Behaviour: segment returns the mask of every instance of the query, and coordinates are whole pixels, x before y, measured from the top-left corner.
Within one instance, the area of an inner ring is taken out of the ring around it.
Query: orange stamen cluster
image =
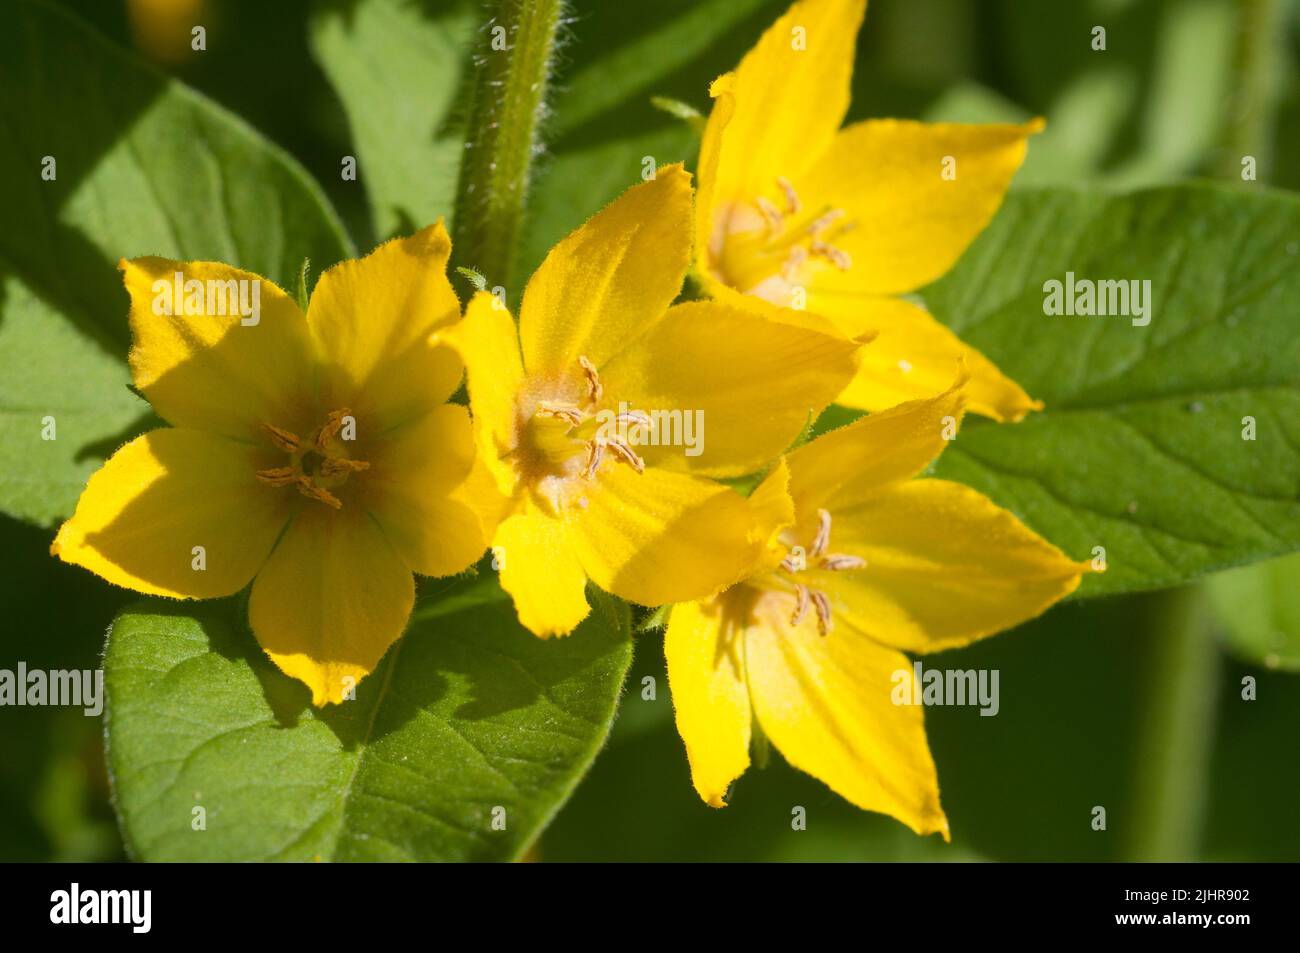
[[[296,485],[301,494],[339,510],[343,502],[331,491],[344,483],[351,474],[369,469],[369,462],[348,457],[344,451],[342,441],[336,439],[351,411],[341,409],[330,413],[326,421],[309,440],[303,440],[291,431],[263,422],[263,431],[275,446],[289,455],[289,465],[258,470],[256,476],[259,481],[273,487]]]
[[[819,526],[807,554],[807,560],[816,560],[814,568],[825,571],[836,572],[861,569],[866,566],[866,561],[860,557],[843,554],[829,553],[832,516],[824,509],[818,509]],[[790,620],[790,626],[798,626],[811,606],[816,613],[819,633],[824,636],[831,631],[833,624],[831,604],[825,593],[801,583],[795,582],[795,607]],[[793,549],[791,555],[782,561],[781,568],[792,574],[802,571],[807,567],[804,560],[797,557]]]

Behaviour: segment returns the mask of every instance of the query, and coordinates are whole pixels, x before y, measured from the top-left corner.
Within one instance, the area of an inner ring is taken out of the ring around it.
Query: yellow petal
[[[322,273],[310,300],[308,321],[323,360],[322,401],[328,410],[346,407],[385,430],[414,419],[446,400],[458,386],[463,367],[452,351],[430,340],[431,334],[459,318],[460,307],[446,273],[451,243],[441,221],[409,237],[385,242],[364,258],[340,263]]]
[[[481,292],[472,298],[461,321],[437,335],[438,340],[444,341],[457,351],[466,366],[468,389],[481,458],[506,495],[513,494],[515,478],[514,469],[502,461],[501,456],[515,446],[517,439],[518,396],[524,377],[517,331],[510,313],[489,293]]]
[[[787,459],[782,457],[748,498],[749,505],[755,516],[756,523],[753,538],[771,544],[775,543],[780,532],[794,523],[796,516],[793,499],[790,494],[790,473]],[[787,554],[782,550],[777,562]]]
[[[983,495],[963,485],[933,478],[889,485],[850,508],[833,508],[832,550],[865,558],[864,569],[841,572],[811,571],[808,583],[831,596],[833,613],[877,641],[909,651],[927,652],[964,645],[1031,619],[1074,591],[1089,564],[1074,561]]]
[[[607,463],[594,480],[585,508],[580,505],[566,514],[573,546],[586,573],[600,588],[635,603],[652,606],[704,598],[749,575],[766,548],[770,509],[757,512],[746,499],[727,487],[699,477],[649,467],[641,475],[622,463]]]
[[[821,269],[808,283],[813,287],[881,295],[909,292],[945,274],[995,214],[1027,150],[1027,137],[1042,129],[1041,119],[1022,125],[927,124],[901,120],[870,120],[846,127],[816,164],[794,183],[806,207],[844,209],[847,230],[831,229],[824,238],[851,257],[852,266],[841,272],[822,259],[814,259]],[[943,176],[945,159],[954,159],[955,178]]]
[[[752,715],[745,679],[740,632],[727,612],[726,595],[705,605],[693,602],[674,605],[663,643],[677,727],[685,745],[694,787],[702,799],[712,807],[723,807],[728,788],[748,767]]]
[[[928,748],[921,707],[893,704],[895,672],[911,670],[907,657],[848,631],[837,630],[821,637],[810,611],[799,626],[789,626],[788,607],[766,600],[758,609],[758,621],[745,635],[746,668],[754,712],[764,732],[791,765],[817,778],[858,807],[894,816],[920,835],[939,832],[948,838],[948,825],[940,804],[936,770]]]
[[[521,307],[520,330],[525,365],[530,376],[545,378],[580,373],[580,356],[599,366],[657,321],[680,291],[690,260],[691,224],[691,176],[677,164],[658,169],[655,179],[634,186],[554,247],[527,285]]]
[[[476,454],[470,474],[451,494],[451,499],[468,507],[475,513],[485,540],[492,540],[500,523],[511,512],[515,505],[513,500],[502,493],[495,478],[480,454]]]
[[[718,250],[710,248],[714,234],[714,222],[717,217],[718,165],[724,132],[735,112],[734,73],[728,73],[714,81],[709,91],[715,101],[707,121],[702,139],[698,163],[696,197],[694,215],[694,257],[696,277],[708,282],[715,281],[709,263],[709,256]]]
[[[672,307],[653,333],[600,369],[608,405],[624,402],[662,422],[652,434],[660,443],[636,446],[649,465],[719,476],[737,476],[760,469],[787,448],[813,418],[853,379],[859,345],[828,327],[823,332],[782,320],[781,314],[799,317],[754,299],[750,305],[734,306],[715,301],[690,302]]]
[[[209,598],[229,595],[245,587],[266,559],[289,515],[292,498],[257,482],[254,472],[268,463],[254,449],[218,435],[187,429],[158,429],[123,445],[90,479],[72,518],[63,524],[50,551],[67,562],[82,566],[112,583],[144,593],[180,598]]]
[[[382,444],[381,452],[372,459],[364,480],[364,503],[410,569],[425,576],[445,576],[464,571],[480,557],[488,540],[476,510],[455,497],[455,491],[465,482],[474,463],[473,429],[467,409],[446,403],[415,424],[400,429]]]
[[[755,47],[748,52],[730,79],[714,85],[713,93],[721,102],[715,106],[709,123],[722,125],[713,183],[709,185],[711,207],[724,209],[727,204],[761,195],[779,201],[778,176],[792,180],[805,171],[832,143],[848,108],[857,33],[864,14],[866,0],[803,0],[794,4],[763,35]],[[712,134],[706,126],[705,140]]]
[[[815,509],[832,501],[842,507],[874,493],[881,486],[920,474],[947,444],[947,437],[955,436],[963,414],[963,377],[946,390],[931,398],[912,401],[866,417],[822,435],[789,454],[790,492],[801,521],[816,523]]]
[[[543,512],[528,501],[520,511],[506,518],[497,529],[492,548],[499,567],[502,587],[511,595],[521,624],[539,637],[569,634],[590,612],[585,593],[586,577],[562,521]]]
[[[260,438],[262,422],[292,428],[314,413],[308,402],[312,378],[311,344],[307,324],[293,300],[270,281],[252,273],[211,262],[179,262],[154,256],[118,262],[131,303],[130,314],[133,342],[129,360],[134,382],[161,416],[177,426],[220,433],[240,439]],[[182,296],[175,295],[176,275],[181,274]],[[243,316],[240,309],[247,303],[251,314]]]
[[[956,369],[963,361],[970,379],[965,389],[968,410],[1001,421],[1020,421],[1027,413],[1043,407],[976,349],[964,344],[958,336],[923,309],[903,299],[814,291],[808,295],[808,307],[832,319],[845,334],[854,336],[874,331],[879,333],[860,354],[860,370],[836,403],[875,412],[908,400],[930,396],[944,389],[951,381]]]
[[[257,639],[272,660],[284,673],[309,685],[314,706],[343,702],[359,682],[376,667],[386,651],[402,634],[414,602],[414,585],[411,573],[370,516],[361,507],[347,506],[338,511],[315,504],[303,505],[253,584],[249,607],[250,622]]]

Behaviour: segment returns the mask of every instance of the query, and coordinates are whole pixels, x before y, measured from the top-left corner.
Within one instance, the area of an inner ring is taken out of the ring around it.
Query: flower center
[[[781,569],[793,577],[811,568],[823,571],[837,572],[861,569],[867,565],[865,560],[857,556],[829,552],[832,516],[824,509],[818,509],[819,526],[810,546],[805,550],[803,546],[793,545],[788,556],[781,562]],[[801,582],[794,581],[795,606],[790,621],[790,626],[798,626],[811,606],[816,613],[819,633],[824,636],[830,632],[833,625],[831,603],[825,593]]]
[[[576,503],[585,505],[585,497],[581,495],[584,484],[592,480],[606,462],[624,463],[639,473],[644,472],[644,462],[625,439],[598,426],[597,410],[604,393],[597,369],[585,356],[580,356],[581,390],[540,398],[525,396],[520,402],[520,425],[517,445],[507,454],[523,481],[527,483],[558,513],[577,492]],[[638,411],[618,415],[617,422],[628,425],[648,423]]]
[[[352,417],[346,408],[330,413],[326,421],[309,440],[303,440],[291,431],[263,422],[263,430],[274,445],[289,456],[288,465],[257,470],[257,480],[275,487],[295,485],[304,496],[317,500],[335,509],[342,508],[342,502],[332,491],[343,485],[351,474],[368,469],[368,461],[349,458],[345,441],[340,436]]]
[[[806,209],[791,183],[782,176],[775,182],[783,198],[781,207],[761,195],[732,209],[725,219],[716,246],[720,277],[729,285],[747,294],[756,295],[781,306],[790,306],[792,288],[805,284],[811,268],[821,263],[845,272],[852,267],[851,256],[831,242],[854,228],[854,223],[845,220],[844,210],[827,206],[816,210]]]

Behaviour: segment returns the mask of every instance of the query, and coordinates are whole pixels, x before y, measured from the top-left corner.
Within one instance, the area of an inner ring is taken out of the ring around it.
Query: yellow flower
[[[948,831],[919,707],[895,704],[894,690],[912,671],[904,651],[923,653],[964,645],[1034,617],[1075,589],[1089,565],[1073,561],[982,495],[962,485],[938,479],[913,479],[943,450],[945,428],[955,427],[964,407],[960,383],[939,396],[903,404],[823,435],[791,453],[754,493],[755,505],[779,507],[787,491],[793,504],[765,565],[750,578],[713,599],[673,607],[665,639],[670,687],[696,790],[708,804],[721,808],[729,785],[748,767],[752,718],[792,765],[816,777],[860,808],[893,815],[920,834]]]
[[[569,632],[587,615],[586,581],[637,604],[655,605],[707,596],[746,575],[773,528],[740,494],[710,478],[752,473],[782,452],[816,411],[827,404],[854,374],[857,345],[818,320],[773,308],[756,320],[754,313],[707,301],[670,305],[681,288],[690,260],[691,192],[689,175],[675,165],[634,187],[555,247],[530,280],[523,295],[518,329],[500,300],[484,292],[471,299],[462,323],[439,336],[458,348],[465,362],[479,450],[507,503],[493,542],[502,585],[512,595],[521,623],[541,637]]]
[[[120,448],[89,481],[72,518],[61,527],[51,552],[130,590],[176,598],[213,598],[237,593],[253,580],[249,609],[251,627],[264,650],[284,672],[310,686],[314,705],[341,701],[401,634],[413,606],[413,572],[438,576],[463,571],[483,552],[487,536],[464,486],[474,461],[472,426],[465,408],[444,403],[461,381],[462,366],[451,349],[430,344],[431,332],[459,317],[459,304],[444,272],[451,244],[441,222],[407,239],[389,241],[361,260],[343,262],[321,275],[305,318],[294,300],[268,280],[223,264],[144,258],[119,263],[131,301],[131,368],[135,385],[173,427],[151,431]]]
[[[867,120],[840,128],[848,107],[856,35],[864,14],[865,0],[800,0],[768,30],[735,71],[717,79],[710,90],[716,101],[705,129],[700,158],[695,270],[708,292],[723,301],[742,293],[825,315],[852,336],[871,328],[880,334],[863,355],[861,371],[838,402],[870,411],[942,391],[962,355],[972,377],[968,391],[971,411],[1003,420],[1017,420],[1041,405],[917,304],[897,296],[914,291],[944,274],[993,216],[1026,152],[1027,137],[1043,128],[1040,119],[1023,125],[924,124],[905,120]]]

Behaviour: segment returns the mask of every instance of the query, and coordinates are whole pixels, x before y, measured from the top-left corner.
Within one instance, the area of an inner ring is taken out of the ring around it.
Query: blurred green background
[[[1300,660],[1300,564],[1293,558],[1264,569],[1240,571],[1193,590],[1065,604],[1020,629],[932,662],[947,668],[995,668],[1001,672],[1001,712],[983,719],[975,708],[931,709],[926,715],[954,841],[920,840],[892,820],[859,812],[773,755],[769,767],[746,774],[725,811],[712,811],[695,798],[673,722],[659,633],[644,633],[611,743],[539,846],[542,859],[945,860],[1300,859],[1300,826],[1294,817],[1300,770],[1295,736],[1300,716]],[[1300,73],[1300,4],[1275,0],[872,0],[859,45],[852,118],[883,115],[980,122],[1046,115],[1049,131],[1035,140],[1016,186],[1085,184],[1124,188],[1197,176],[1237,177],[1241,153],[1256,155],[1260,181],[1300,188]],[[692,130],[651,106],[650,95],[665,94],[707,110],[707,82],[734,63],[786,4],[769,0],[624,2],[574,1],[523,253],[524,275],[553,241],[619,192],[645,153],[663,162],[693,158]],[[447,213],[454,171],[429,185],[429,208],[395,205],[373,218],[361,183],[340,180],[338,157],[359,152],[351,134],[368,110],[352,85],[329,79],[314,57],[324,23],[338,25],[343,43],[368,4],[334,0],[311,3],[66,0],[65,4],[110,36],[240,115],[296,158],[320,181],[361,249],[397,230]],[[121,860],[104,770],[100,721],[66,709],[9,709],[0,723],[0,860]],[[105,628],[129,596],[47,556],[51,533],[0,517],[0,595],[9,627],[0,667],[87,668],[97,665]],[[370,104],[381,123],[432,97],[453,104],[439,132],[453,136],[461,90],[392,82],[385,101]],[[208,51],[197,58],[149,28],[168,7],[208,27]],[[389,0],[432,21],[465,14],[466,4]],[[674,52],[623,83],[627,63],[652,55],[646,37]],[[791,830],[792,807],[807,808],[807,831]],[[1106,24],[1107,49],[1091,50],[1091,30]],[[1107,830],[1091,829],[1094,805],[1107,809]],[[1256,700],[1242,700],[1242,679],[1256,678]]]

